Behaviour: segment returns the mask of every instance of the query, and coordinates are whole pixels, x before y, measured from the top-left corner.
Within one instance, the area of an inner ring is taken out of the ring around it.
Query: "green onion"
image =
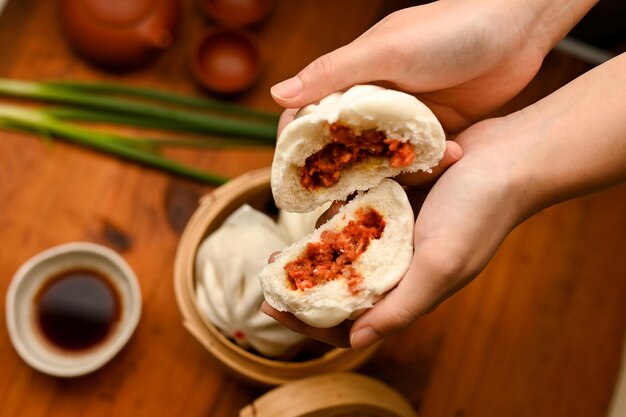
[[[209,141],[202,139],[178,138],[141,138],[140,141],[149,144],[151,148],[173,147],[196,148],[210,148],[214,149],[233,148],[239,148],[244,147],[249,148],[254,147],[265,146],[249,140],[241,139],[231,139],[227,140],[223,139],[216,139]]]
[[[71,121],[105,123],[117,125],[125,125],[144,128],[169,130],[178,131],[190,131],[184,124],[156,119],[148,118],[141,118],[131,115],[113,113],[105,113],[99,111],[62,107],[45,108],[45,113],[60,120]]]
[[[48,82],[28,82],[0,78],[0,95],[42,102],[62,103],[67,107],[24,107],[0,104],[0,128],[33,133],[49,139],[55,137],[173,173],[213,184],[220,184],[226,181],[225,177],[186,166],[159,153],[164,147],[211,148],[275,146],[277,115],[247,108],[235,104],[186,96],[174,93],[146,88],[104,83]],[[200,133],[203,137],[182,138],[160,137],[132,137],[75,125],[69,122],[82,122],[109,125],[124,125],[158,130]],[[210,110],[213,115],[202,112],[197,109]]]
[[[56,81],[49,81],[42,84],[56,88],[81,92],[104,94],[118,94],[157,100],[169,103],[199,108],[244,116],[254,117],[263,120],[274,123],[278,122],[279,114],[268,112],[248,108],[244,106],[223,101],[213,100],[202,98],[188,96],[150,88],[131,86],[123,84],[80,82]]]
[[[98,132],[74,126],[61,121],[40,110],[0,104],[0,127],[23,131],[40,133],[46,137],[56,136],[71,142],[133,161],[164,170],[168,172],[204,182],[217,185],[225,183],[228,179],[222,176],[192,168],[150,151],[140,148],[146,144],[150,145],[150,139],[142,145],[140,141],[113,134]]]
[[[42,109],[43,112],[57,119],[65,121],[105,123],[116,125],[123,125],[153,129],[176,131],[190,132],[190,129],[170,123],[163,123],[159,120],[148,119],[150,120],[119,114],[110,114],[89,110],[61,107],[54,107]],[[235,147],[246,146],[274,147],[275,142],[261,141],[257,139],[235,138],[221,138],[217,136],[209,136],[203,135],[204,139],[198,139],[198,147],[227,147],[229,144]],[[173,146],[180,146],[175,139],[171,141]]]
[[[167,125],[159,125],[158,121],[152,122],[121,115],[110,115],[94,111],[55,107],[42,109],[40,111],[59,120],[68,121],[91,122],[98,122],[119,125],[131,125],[156,129],[167,129]],[[254,139],[236,138],[221,138],[216,136],[208,137],[205,136],[201,139],[172,139],[168,138],[152,139],[142,137],[141,140],[148,141],[153,141],[156,145],[163,146],[188,147],[217,148],[251,146],[249,147],[273,147],[275,143],[260,142]]]
[[[49,84],[4,79],[0,79],[0,94],[13,97],[63,103],[120,114],[129,122],[133,120],[129,116],[137,116],[136,125],[144,126],[148,123],[152,122],[151,126],[196,132],[254,138],[269,143],[274,143],[276,135],[276,127],[258,123],[238,121],[215,117],[196,112],[180,110],[142,103],[120,98],[103,96],[56,86]]]

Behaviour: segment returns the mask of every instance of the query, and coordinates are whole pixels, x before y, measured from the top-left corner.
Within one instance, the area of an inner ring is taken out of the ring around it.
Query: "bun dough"
[[[355,191],[367,190],[379,184],[382,179],[407,172],[428,171],[439,163],[445,149],[445,134],[435,115],[422,103],[413,96],[402,92],[371,85],[357,85],[342,93],[334,93],[321,100],[319,104],[307,106],[301,109],[294,120],[285,127],[278,140],[271,171],[271,185],[275,201],[280,208],[292,212],[308,212],[326,202],[345,199]],[[409,166],[393,168],[389,165],[389,161],[382,158],[372,159],[344,170],[339,181],[330,187],[321,187],[312,192],[301,186],[298,168],[304,165],[306,158],[320,150],[330,142],[327,126],[337,122],[358,132],[369,129],[374,129],[384,132],[387,137],[414,144],[415,159]]]
[[[274,263],[267,265],[260,271],[259,276],[265,299],[271,306],[280,311],[289,311],[302,321],[313,326],[323,328],[335,326],[361,310],[370,307],[384,294],[394,287],[405,274],[409,266],[413,252],[412,240],[414,219],[412,210],[406,194],[402,187],[393,180],[383,179],[380,185],[366,192],[361,192],[347,204],[330,220],[312,233],[282,251]],[[284,267],[288,263],[298,258],[304,251],[309,242],[319,242],[321,234],[327,230],[341,231],[354,217],[359,208],[372,208],[384,217],[385,227],[380,238],[371,240],[367,249],[352,265],[363,277],[359,290],[355,295],[350,291],[344,277],[325,282],[305,290],[293,290],[289,284]]]

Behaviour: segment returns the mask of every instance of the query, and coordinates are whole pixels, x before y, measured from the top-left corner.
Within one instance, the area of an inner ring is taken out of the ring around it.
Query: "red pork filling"
[[[338,231],[327,230],[322,233],[319,242],[309,243],[301,256],[284,266],[287,276],[287,282],[292,290],[306,290],[326,282],[341,278],[345,279],[352,295],[358,293],[363,276],[352,266],[367,249],[371,240],[380,238],[385,228],[385,222],[381,214],[372,209],[357,209],[355,220],[351,220],[342,230]]]
[[[369,158],[380,157],[389,159],[390,166],[395,168],[408,166],[413,162],[415,155],[412,146],[408,143],[404,143],[399,140],[387,138],[384,133],[375,129],[363,130],[360,134],[356,134],[353,129],[333,122],[328,128],[331,142],[319,151],[307,158],[304,165],[299,168],[300,180],[303,187],[310,191],[314,191],[319,187],[328,187],[338,182],[343,169],[362,162]]]

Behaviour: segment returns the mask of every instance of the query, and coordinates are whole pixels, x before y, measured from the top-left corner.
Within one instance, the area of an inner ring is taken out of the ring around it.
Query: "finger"
[[[453,141],[446,141],[446,147],[442,158],[437,166],[433,168],[431,173],[421,171],[416,173],[402,174],[394,178],[400,183],[412,187],[422,187],[432,184],[438,178],[451,166],[459,160],[464,155],[461,146]]]
[[[345,348],[350,347],[349,335],[353,322],[347,320],[337,326],[324,329],[311,326],[297,319],[293,314],[286,312],[277,310],[271,306],[265,301],[261,305],[261,311],[280,323],[287,328],[295,332],[303,334],[317,340],[339,347]]]
[[[406,274],[395,289],[390,292],[371,309],[361,316],[353,325],[350,338],[351,346],[356,349],[368,347],[385,337],[403,329],[413,322],[416,318],[431,311],[449,294],[447,282],[452,281],[453,271],[446,271],[444,266],[438,266],[429,260],[427,255],[416,251],[410,267]]]
[[[286,312],[281,312],[271,307],[268,303],[264,301],[261,306],[261,311],[273,318],[291,330],[303,334],[320,341],[340,347],[349,347],[350,345],[348,336],[352,322],[347,321],[335,327],[323,329],[310,326],[296,318],[293,314]]]
[[[278,123],[277,134],[277,138],[279,137],[282,131],[288,123],[290,123],[294,119],[298,109],[286,109],[281,115]]]
[[[291,330],[303,334],[320,341],[339,347],[345,348],[350,347],[349,338],[349,333],[353,322],[346,321],[335,327],[322,329],[313,327],[297,319],[293,314],[286,312],[281,312],[271,307],[268,303],[264,301],[261,306],[261,311],[279,322]]]
[[[280,251],[276,251],[271,254],[270,255],[268,259],[268,263],[270,264],[274,262],[275,262],[276,258],[280,255]]]
[[[280,105],[287,108],[297,108],[317,101],[333,92],[339,91],[356,84],[365,83],[383,79],[385,75],[389,76],[390,72],[394,70],[387,59],[384,59],[385,49],[374,51],[379,48],[376,43],[356,41],[318,58],[293,77],[274,85],[271,89],[271,93],[275,101]],[[374,58],[378,62],[371,62]]]

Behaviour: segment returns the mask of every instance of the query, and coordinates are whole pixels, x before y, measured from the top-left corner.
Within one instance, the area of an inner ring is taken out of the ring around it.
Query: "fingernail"
[[[367,328],[360,329],[351,335],[350,340],[351,346],[355,349],[359,349],[367,347],[374,344],[381,339],[379,335],[370,327],[365,327]]]
[[[303,88],[303,85],[301,81],[298,77],[293,77],[274,85],[271,89],[271,93],[275,98],[283,100],[288,100],[293,98],[300,94]]]

